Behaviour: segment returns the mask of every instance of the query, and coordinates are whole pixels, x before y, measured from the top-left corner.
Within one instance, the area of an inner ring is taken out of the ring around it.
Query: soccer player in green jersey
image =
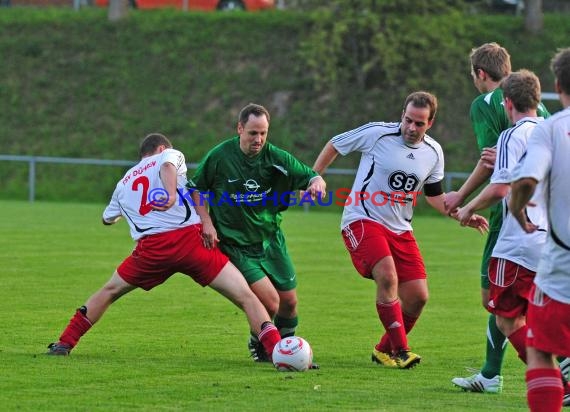
[[[218,241],[220,248],[240,270],[252,289],[267,309],[282,337],[293,336],[298,323],[297,311],[296,274],[288,253],[284,236],[280,227],[283,212],[294,200],[295,190],[305,190],[314,198],[318,196],[325,197],[326,185],[322,177],[287,152],[267,142],[270,119],[269,112],[261,105],[249,104],[240,111],[237,127],[238,136],[226,140],[209,151],[200,163],[188,188],[200,190],[201,200],[208,199],[211,219],[203,219],[203,239],[207,247]],[[247,345],[254,361],[268,361],[269,357],[253,332]]]
[[[466,199],[489,179],[492,173],[495,159],[495,149],[500,133],[511,126],[504,107],[502,90],[500,86],[501,82],[511,71],[510,55],[507,50],[496,43],[486,43],[472,50],[470,57],[472,78],[475,86],[481,94],[473,101],[470,110],[470,117],[481,155],[481,159],[469,177],[458,191],[446,193],[446,211],[451,212],[463,204]],[[466,378],[453,378],[452,383],[468,391],[498,393],[502,392],[502,380],[501,371],[507,339],[497,327],[495,317],[492,313],[488,318],[486,357],[484,365],[479,373]],[[481,266],[481,288],[482,304],[486,309],[489,298],[489,284],[488,273],[489,261],[500,231],[502,222],[502,204],[498,203],[490,209],[489,226],[489,234],[484,249]],[[541,103],[538,108],[538,116],[548,117],[549,113]]]

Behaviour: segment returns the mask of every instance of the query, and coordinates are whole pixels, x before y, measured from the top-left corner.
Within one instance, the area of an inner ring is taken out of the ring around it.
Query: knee
[[[298,300],[296,296],[296,295],[292,296],[288,296],[280,301],[279,309],[279,313],[285,314],[289,314],[295,312],[296,310]]]
[[[274,296],[270,296],[265,298],[262,302],[268,313],[271,318],[275,316],[279,309],[280,305],[280,301],[279,297],[276,293]]]

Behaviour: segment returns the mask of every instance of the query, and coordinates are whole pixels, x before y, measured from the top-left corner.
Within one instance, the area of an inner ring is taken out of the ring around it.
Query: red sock
[[[527,327],[528,326],[524,325],[508,336],[509,340],[518,353],[518,357],[526,364],[526,343]]]
[[[89,320],[81,311],[79,308],[71,319],[68,325],[64,331],[61,335],[59,339],[60,342],[70,345],[72,348],[75,347],[80,338],[92,327],[92,323]]]
[[[527,401],[531,412],[560,412],[562,408],[562,404],[564,392],[562,384],[560,369],[550,369],[542,368],[538,369],[527,370],[526,374],[527,390]]]
[[[385,333],[381,338],[380,342],[375,346],[376,350],[386,353],[392,353],[392,349],[388,333]],[[404,328],[407,336],[413,328],[418,318],[419,317],[414,317],[407,314],[403,312],[402,314],[403,318]]]
[[[376,306],[380,320],[384,327],[391,343],[391,347],[396,351],[405,350],[409,350],[406,334],[403,323],[404,323],[400,304],[398,298],[395,301],[383,304],[377,303]]]
[[[262,326],[262,328],[258,336],[258,338],[263,345],[265,351],[271,360],[274,347],[281,339],[281,337],[278,330],[273,323],[269,322],[265,322]]]

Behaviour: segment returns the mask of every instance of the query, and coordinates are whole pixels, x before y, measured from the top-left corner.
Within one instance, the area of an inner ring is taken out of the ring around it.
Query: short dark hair
[[[503,91],[503,96],[510,99],[519,113],[524,113],[530,110],[535,110],[538,106],[540,102],[541,92],[540,82],[537,76],[532,72],[526,69],[522,69],[509,75],[501,82],[501,87]]]
[[[551,69],[560,87],[565,94],[570,95],[570,48],[566,48],[564,49],[560,49],[556,55],[553,58],[551,62]]]
[[[265,115],[269,124],[270,120],[270,116],[268,110],[264,107],[260,105],[252,103],[250,103],[243,108],[242,108],[238,116],[238,122],[244,125],[248,120],[250,115],[252,114],[256,117],[259,117]]]
[[[403,110],[405,111],[409,103],[412,103],[413,106],[419,108],[429,108],[430,111],[429,116],[429,121],[433,120],[437,111],[438,102],[436,96],[428,92],[423,91],[419,91],[410,94],[405,100]]]
[[[159,146],[163,145],[169,148],[173,148],[172,144],[167,137],[161,134],[157,133],[151,133],[144,138],[140,145],[139,150],[139,154],[140,158],[153,154]]]
[[[497,82],[501,80],[511,72],[511,65],[510,56],[508,52],[505,48],[494,42],[490,43],[486,43],[476,48],[472,49],[470,56],[471,65],[474,72],[480,69],[486,72],[490,76],[493,81]]]

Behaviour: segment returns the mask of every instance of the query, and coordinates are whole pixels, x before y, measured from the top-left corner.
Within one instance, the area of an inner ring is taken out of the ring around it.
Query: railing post
[[[33,203],[35,199],[35,176],[36,162],[35,157],[31,157],[29,163],[29,174],[28,178],[29,192],[29,203]]]

